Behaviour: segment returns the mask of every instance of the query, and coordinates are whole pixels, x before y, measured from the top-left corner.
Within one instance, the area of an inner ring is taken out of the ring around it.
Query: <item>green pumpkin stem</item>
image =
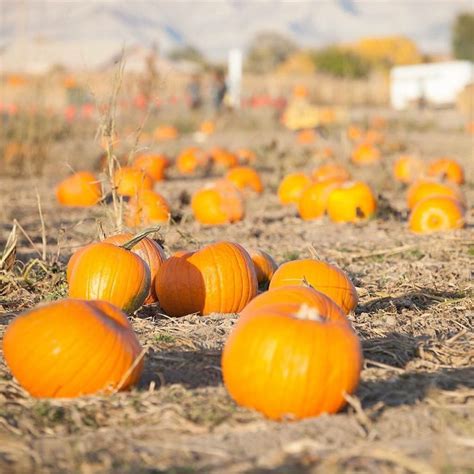
[[[144,230],[137,234],[131,239],[122,245],[121,244],[121,248],[123,248],[127,250],[130,250],[137,244],[147,236],[152,233],[158,232],[160,228],[161,227],[157,226],[155,227],[149,228]]]

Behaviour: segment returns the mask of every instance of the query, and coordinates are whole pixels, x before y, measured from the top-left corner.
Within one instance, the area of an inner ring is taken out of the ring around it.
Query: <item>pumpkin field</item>
[[[385,107],[319,107],[317,121],[300,125],[308,109],[308,89],[297,86],[287,94],[288,106],[246,107],[214,116],[170,103],[150,112],[123,109],[115,96],[103,107],[54,115],[46,111],[3,113],[0,159],[0,472],[11,473],[284,473],[472,473],[474,462],[474,296],[473,277],[474,245],[474,167],[472,126],[454,109],[395,112]]]

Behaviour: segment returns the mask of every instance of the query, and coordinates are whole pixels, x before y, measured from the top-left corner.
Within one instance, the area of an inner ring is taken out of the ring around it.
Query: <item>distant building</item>
[[[466,86],[474,81],[474,64],[469,61],[449,61],[445,62],[394,67],[391,71],[390,78],[390,94],[391,104],[394,109],[401,110],[416,104],[425,104],[440,107],[454,105],[458,95]]]

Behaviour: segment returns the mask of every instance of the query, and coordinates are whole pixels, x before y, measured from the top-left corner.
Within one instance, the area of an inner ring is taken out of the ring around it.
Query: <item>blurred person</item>
[[[199,75],[195,74],[191,77],[191,79],[186,88],[188,95],[189,101],[189,105],[191,109],[197,109],[201,107],[202,103],[201,85],[201,81]]]
[[[227,87],[224,72],[220,69],[215,71],[211,88],[211,92],[212,104],[215,112],[220,112],[227,92]]]

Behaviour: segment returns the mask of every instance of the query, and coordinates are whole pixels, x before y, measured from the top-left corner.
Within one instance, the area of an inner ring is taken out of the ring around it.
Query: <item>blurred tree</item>
[[[401,65],[416,64],[422,62],[422,56],[414,42],[408,38],[401,36],[388,36],[384,37],[372,37],[362,38],[355,43],[351,48],[354,52],[375,65],[389,68],[395,65]]]
[[[335,46],[330,46],[314,53],[314,60],[318,71],[324,72],[337,77],[356,78],[364,78],[368,76],[371,70],[371,66],[368,61],[352,51]]]
[[[177,61],[182,60],[189,61],[204,65],[207,62],[205,56],[195,47],[191,45],[185,45],[185,46],[174,48],[168,55],[169,59]]]
[[[259,33],[254,37],[249,46],[246,61],[246,69],[251,72],[262,73],[273,71],[278,65],[282,63],[293,53],[298,49],[296,44],[289,38],[278,33],[269,31]]]
[[[459,59],[474,61],[474,13],[462,13],[457,16],[452,28],[452,48],[454,56]]]

